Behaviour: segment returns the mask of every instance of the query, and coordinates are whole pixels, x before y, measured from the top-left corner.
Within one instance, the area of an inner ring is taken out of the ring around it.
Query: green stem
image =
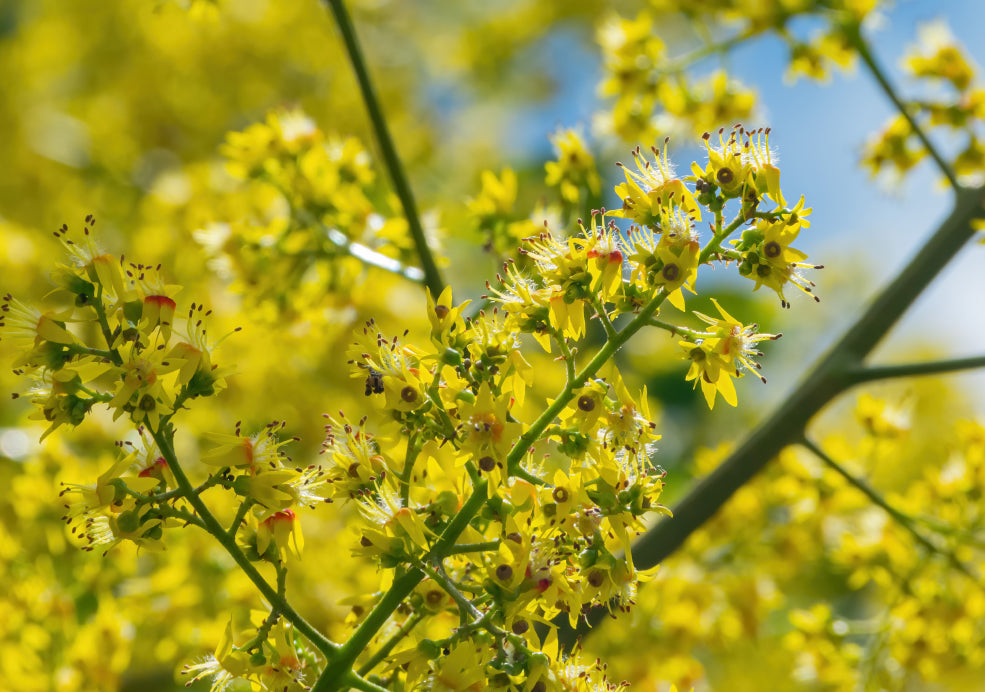
[[[663,329],[670,332],[672,336],[681,335],[687,339],[692,341],[712,336],[711,333],[691,329],[654,318],[649,321],[649,325]]]
[[[736,217],[728,226],[721,228],[721,222],[720,215],[716,213],[716,222],[720,230],[714,234],[713,238],[702,250],[699,256],[698,265],[700,266],[708,262],[713,255],[721,250],[721,243],[744,223],[745,219],[741,215]]]
[[[843,27],[845,34],[851,42],[887,97],[891,100],[898,111],[909,123],[913,131],[935,162],[940,171],[956,190],[961,188],[953,171],[930,141],[927,135],[917,122],[910,110],[902,101],[889,81],[885,72],[875,59],[867,42],[862,35],[860,25],[855,21]]]
[[[616,330],[611,320],[608,315],[602,302],[598,297],[598,293],[593,293],[591,300],[591,304],[595,312],[602,324],[607,337],[611,339],[617,334]]]
[[[918,363],[862,367],[848,374],[855,385],[873,381],[887,379],[949,373],[966,370],[985,367],[985,356],[970,357]]]
[[[100,283],[93,305],[95,311],[97,316],[97,320],[106,343],[110,358],[114,365],[120,366],[123,361],[117,349],[113,348],[113,337],[112,332],[109,326],[102,299],[103,293],[103,288]]]
[[[160,430],[151,433],[186,499],[192,506],[204,524],[205,530],[213,536],[229,554],[248,578],[253,582],[272,607],[278,610],[323,654],[329,659],[340,647],[326,638],[296,612],[293,608],[263,577],[238,546],[234,537],[225,530],[195,491],[176,457],[171,440],[173,432],[163,432],[163,424]]]
[[[484,615],[474,604],[457,589],[453,583],[444,573],[437,570],[422,562],[417,561],[415,564],[416,568],[420,570],[443,589],[452,599],[456,604],[462,613],[466,614],[476,620],[481,619]]]
[[[247,513],[254,503],[249,499],[244,499],[241,503],[237,510],[237,512],[227,531],[228,536],[235,538],[241,525],[247,514]]]
[[[112,351],[92,348],[76,344],[69,344],[65,346],[70,352],[76,355],[86,355],[104,359],[113,360],[114,355]]]
[[[409,439],[405,457],[404,465],[399,476],[401,485],[400,494],[404,506],[408,506],[412,471],[419,452],[419,448],[416,434]],[[437,375],[434,380],[438,380]],[[433,397],[434,400],[439,397]]]
[[[455,544],[446,554],[450,555],[474,552],[485,552],[498,550],[500,544],[499,540],[486,541],[488,542],[475,543]]]
[[[839,463],[830,457],[818,446],[806,437],[802,437],[799,443],[816,456],[826,465],[837,473],[851,485],[864,494],[872,502],[884,510],[891,518],[912,535],[915,540],[930,552],[946,557],[951,565],[970,578],[977,582],[977,578],[966,565],[959,560],[952,552],[939,546],[927,538],[916,528],[914,519],[891,505],[865,481],[853,475]]]
[[[409,182],[389,131],[381,106],[370,78],[365,60],[354,27],[343,0],[325,0],[333,13],[344,42],[385,163],[402,206],[419,256],[424,274],[425,284],[436,298],[443,291],[444,284],[426,239]]]
[[[364,665],[360,667],[358,674],[364,676],[368,674],[388,656],[394,647],[414,629],[422,620],[424,616],[424,612],[416,612],[408,618],[398,630]]]
[[[204,529],[206,528],[203,521],[196,516],[184,510],[172,507],[166,506],[157,508],[157,510],[163,518],[173,518],[198,527]]]
[[[157,495],[137,495],[143,503],[153,503],[158,504],[170,501],[177,498],[184,497],[183,489],[177,488]],[[192,491],[197,495],[223,481],[223,478],[229,469],[224,467],[217,473],[211,476],[204,482]]]
[[[555,341],[558,345],[559,350],[564,361],[567,381],[570,382],[574,380],[576,376],[576,365],[574,355],[569,347],[566,339],[562,331],[558,330],[552,330]]]

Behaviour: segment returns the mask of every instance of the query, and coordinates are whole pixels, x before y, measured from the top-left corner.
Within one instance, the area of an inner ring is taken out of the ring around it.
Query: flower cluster
[[[421,349],[381,335],[370,322],[351,349],[353,370],[378,413],[373,422],[364,418],[355,424],[331,417],[324,451],[330,461],[327,473],[331,497],[357,502],[362,514],[354,549],[388,568],[410,563],[427,573],[420,606],[433,619],[451,612],[471,625],[428,638],[395,656],[408,666],[408,686],[425,678],[444,679],[456,671],[529,688],[541,681],[551,690],[562,684],[573,661],[538,656],[543,644],[532,626],[562,614],[573,623],[594,604],[630,606],[640,574],[633,567],[631,542],[648,514],[667,512],[658,504],[664,473],[650,464],[649,453],[657,438],[644,395],[634,397],[614,368],[605,379],[592,379],[571,390],[547,430],[533,436],[521,415],[521,403],[533,378],[521,348],[521,326],[532,322],[507,305],[465,320],[449,289],[428,303],[432,327],[429,348]],[[605,261],[592,287],[589,253],[598,244],[583,238],[562,243],[543,235],[532,246],[531,253],[558,290],[582,291],[583,299],[602,289]],[[569,341],[561,333],[583,334],[584,323],[558,307],[551,319],[551,298],[546,294],[543,316],[546,332],[565,351]],[[438,548],[443,536],[448,536],[472,496],[478,498],[477,510],[451,544]],[[585,278],[561,257],[581,258]]]
[[[215,216],[195,232],[195,237],[208,254],[213,268],[234,281],[252,299],[268,303],[277,315],[323,304],[326,284],[341,295],[351,290],[354,280],[368,265],[399,273],[413,257],[413,243],[405,219],[389,212],[399,207],[395,197],[380,183],[368,152],[357,138],[324,133],[301,109],[282,109],[271,112],[264,122],[254,123],[241,132],[230,132],[221,151],[233,180],[225,182],[229,192],[216,206],[236,209],[229,217]]]
[[[603,95],[616,98],[613,105],[600,114],[600,120],[625,141],[653,140],[659,132],[702,132],[718,125],[747,120],[755,110],[757,95],[720,69],[701,76],[690,75],[690,68],[709,56],[723,53],[742,43],[771,32],[787,44],[789,51],[788,76],[827,80],[832,68],[844,69],[852,66],[855,54],[845,28],[859,24],[877,6],[878,0],[840,0],[824,3],[792,3],[781,0],[732,0],[685,7],[668,0],[657,0],[634,18],[612,17],[598,32],[606,73],[600,89]],[[685,22],[694,28],[699,45],[681,55],[673,55],[654,29],[662,22]],[[797,15],[814,15],[821,19],[820,28],[809,36],[798,36]],[[722,26],[730,27],[725,36],[719,37]]]
[[[920,26],[917,45],[912,47],[903,64],[912,77],[944,88],[935,90],[944,94],[907,101],[907,106],[921,125],[944,129],[965,139],[951,163],[954,173],[963,184],[979,184],[985,174],[985,143],[982,138],[982,125],[985,120],[985,89],[978,80],[971,60],[943,22],[935,22]],[[874,175],[887,172],[894,178],[901,178],[924,159],[928,153],[907,119],[901,114],[893,117],[867,144],[861,162]]]
[[[408,686],[421,683],[458,689],[482,680],[497,688],[564,689],[565,671],[577,658],[542,654],[554,635],[540,636],[533,625],[563,619],[573,626],[594,606],[627,609],[635,602],[637,583],[650,575],[635,568],[632,545],[649,515],[668,513],[659,503],[665,473],[650,460],[658,436],[644,389],[634,394],[610,359],[615,350],[645,324],[679,334],[684,355],[693,364],[686,378],[700,384],[710,407],[718,394],[735,406],[733,378],[758,369],[756,345],[774,337],[735,319],[716,303],[718,318],[692,313],[706,328],[697,330],[657,319],[665,300],[687,312],[683,289],[694,291],[700,266],[716,262],[741,267],[757,254],[783,278],[756,277],[781,295],[787,281],[800,285],[796,272],[804,256],[789,246],[809,213],[802,202],[788,209],[765,132],[736,131],[686,178],[677,178],[665,150],[651,164],[637,151],[636,166],[617,189],[625,204],[615,215],[597,211],[575,236],[559,238],[547,229],[524,239],[519,261],[509,261],[484,299],[493,303],[467,317],[469,303],[455,304],[450,288],[426,300],[430,331],[427,341],[383,334],[373,321],[367,322],[348,352],[352,371],[374,412],[354,422],[341,413],[328,416],[325,444],[327,495],[359,508],[359,521],[353,524],[352,549],[388,570],[416,569],[420,580],[403,604],[400,641],[391,652],[387,643],[393,632],[380,631],[377,646],[389,650],[390,670]],[[529,335],[561,364],[567,384],[556,398],[543,399],[525,342]],[[488,174],[481,203],[491,216],[512,206],[515,179]],[[601,324],[606,343],[594,358],[584,359],[595,323]],[[703,242],[693,225],[704,211],[714,216],[713,236]],[[746,222],[752,226],[729,250],[722,244]],[[628,218],[634,226],[623,234],[609,216]],[[741,204],[734,219],[726,223],[725,210],[733,199]],[[355,627],[368,615],[362,602],[351,618]]]
[[[78,426],[96,404],[106,404],[116,418],[123,416],[154,431],[188,400],[211,395],[224,386],[225,371],[211,362],[216,343],[209,339],[207,325],[211,311],[193,302],[184,317],[179,316],[175,297],[180,287],[165,284],[158,267],[147,266],[103,253],[97,247],[91,231],[96,220],[89,215],[81,235],[73,235],[65,225],[56,232],[70,256],[71,264],[59,266],[55,276],[64,310],[42,312],[7,295],[1,308],[3,335],[19,346],[22,353],[19,372],[34,381],[28,395],[38,409],[37,417],[50,423],[44,437],[63,424]]]

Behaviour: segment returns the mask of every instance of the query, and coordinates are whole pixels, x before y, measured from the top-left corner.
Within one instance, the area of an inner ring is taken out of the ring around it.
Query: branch
[[[385,163],[402,206],[422,265],[426,285],[435,297],[440,295],[445,286],[427,242],[410,185],[391,136],[377,96],[374,89],[354,27],[343,0],[325,0],[331,9],[343,38],[352,65]]]
[[[899,112],[908,122],[914,132],[935,162],[941,172],[947,179],[953,188],[957,189],[961,187],[958,182],[955,174],[931,142],[910,111],[902,101],[889,81],[885,72],[876,61],[867,42],[861,34],[860,26],[857,22],[844,26],[844,32],[884,92],[890,99]]]
[[[339,230],[330,228],[321,223],[317,222],[331,242],[348,254],[366,264],[379,268],[415,282],[422,282],[426,279],[423,271],[417,267],[405,265],[396,259],[383,254],[357,242],[351,241]]]
[[[854,476],[840,464],[830,457],[819,447],[806,437],[802,437],[800,444],[810,451],[826,465],[837,473],[851,485],[863,493],[872,502],[888,513],[892,519],[912,535],[917,542],[929,551],[943,556],[948,559],[950,564],[977,583],[978,579],[965,564],[960,561],[953,553],[937,545],[922,534],[914,524],[914,519],[891,505],[877,492],[862,479]]]
[[[949,373],[965,370],[985,367],[985,356],[976,356],[927,362],[877,366],[861,367],[848,373],[853,385],[879,380],[897,378]]]

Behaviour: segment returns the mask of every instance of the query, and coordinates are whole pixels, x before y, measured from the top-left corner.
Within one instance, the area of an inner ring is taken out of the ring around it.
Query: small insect
[[[384,393],[383,377],[381,373],[372,368],[369,368],[369,373],[366,379],[365,388],[365,397],[374,394]]]

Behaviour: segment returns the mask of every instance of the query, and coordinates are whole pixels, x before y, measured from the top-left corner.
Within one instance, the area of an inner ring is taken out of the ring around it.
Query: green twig
[[[954,172],[931,142],[921,126],[917,122],[910,110],[903,102],[889,81],[885,72],[875,59],[867,42],[861,33],[860,25],[854,21],[843,27],[845,35],[851,42],[887,97],[892,101],[898,111],[909,123],[913,131],[935,162],[940,171],[956,190],[961,188]]]
[[[499,540],[486,541],[488,542],[455,544],[451,549],[447,551],[446,555],[462,554],[465,553],[494,551],[498,550],[500,544]]]
[[[878,380],[950,373],[972,369],[985,367],[985,356],[970,357],[927,362],[877,366],[861,367],[848,374],[854,385]]]
[[[395,634],[374,653],[367,662],[360,667],[358,674],[365,677],[368,674],[389,655],[393,648],[404,638],[420,623],[424,616],[424,612],[415,612],[402,624]]]
[[[606,334],[607,338],[613,338],[617,332],[602,302],[598,297],[597,293],[593,293],[591,300],[591,304],[595,312],[602,324]]]
[[[122,365],[123,360],[118,351],[113,345],[114,338],[109,326],[102,299],[103,293],[103,289],[102,284],[98,284],[98,289],[93,303],[93,307],[97,316],[97,320],[106,343],[110,359],[117,366]]]
[[[277,608],[294,626],[303,635],[328,658],[340,647],[326,638],[296,612],[260,574],[236,543],[235,538],[224,529],[199,496],[195,494],[194,489],[176,457],[171,440],[173,433],[163,431],[164,425],[161,430],[151,433],[173,474],[179,487],[183,490],[185,499],[190,503],[203,522],[205,530],[213,536],[225,549],[272,606]]]
[[[712,336],[712,334],[707,332],[703,332],[660,320],[653,317],[649,322],[649,325],[663,329],[670,332],[672,336],[680,335],[687,340],[694,341]]]
[[[391,136],[370,76],[354,27],[343,0],[325,0],[333,13],[344,42],[385,163],[402,206],[419,256],[424,274],[424,283],[436,298],[443,291],[444,284],[426,239],[409,182]]]
[[[839,463],[829,456],[818,446],[806,437],[802,437],[799,443],[816,456],[826,465],[837,473],[851,485],[864,494],[872,502],[884,510],[921,545],[931,552],[945,557],[954,568],[978,583],[976,575],[950,551],[936,544],[925,536],[916,528],[914,519],[891,505],[865,481],[853,475]]]
[[[228,535],[235,539],[239,529],[247,513],[254,503],[252,499],[244,499],[237,510],[237,512],[227,531]]]
[[[156,509],[163,518],[173,518],[184,522],[187,524],[194,525],[205,530],[204,522],[198,517],[184,510],[178,508],[167,506],[163,506]]]

